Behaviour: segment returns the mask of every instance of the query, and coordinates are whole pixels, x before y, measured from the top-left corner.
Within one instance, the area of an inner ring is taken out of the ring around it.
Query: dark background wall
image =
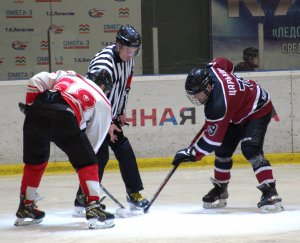
[[[158,30],[159,71],[160,74],[168,74],[187,73],[194,67],[198,65],[203,65],[209,61],[211,56],[210,43],[210,26],[209,21],[210,17],[209,5],[209,1],[189,0],[184,1],[180,0],[142,0],[142,27],[143,49],[143,74],[153,74],[154,71],[153,67],[152,28],[157,26]]]

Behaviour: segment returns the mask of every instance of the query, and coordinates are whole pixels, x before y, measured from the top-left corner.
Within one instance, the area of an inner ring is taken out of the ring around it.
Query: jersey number
[[[79,88],[75,90],[77,91],[75,92],[67,92],[70,94],[80,102],[82,107],[83,111],[85,111],[90,108],[92,108],[95,104],[96,103],[95,99],[91,93],[86,90]],[[73,80],[69,78],[65,77],[66,78],[62,78],[59,82],[56,83],[55,88],[61,91],[61,92],[65,92],[69,90],[72,85],[76,84],[77,83]]]
[[[238,82],[240,91],[245,91],[247,87],[248,88],[251,90],[252,90],[254,86],[249,80],[245,80],[241,78],[236,78],[236,79]]]

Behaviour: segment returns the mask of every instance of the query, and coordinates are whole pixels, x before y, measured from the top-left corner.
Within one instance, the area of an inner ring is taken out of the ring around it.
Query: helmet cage
[[[195,97],[195,95],[198,93],[194,94],[191,94],[187,92],[186,93],[187,98],[191,101],[192,104],[197,105],[197,106],[206,104],[208,102],[210,95],[210,91],[208,91],[207,87],[206,89],[199,92],[203,92],[207,95],[207,99],[201,102],[200,100]]]
[[[192,94],[189,94],[187,91],[186,94],[187,98],[191,101],[191,103],[198,106],[202,104],[197,98],[194,98],[196,97]]]

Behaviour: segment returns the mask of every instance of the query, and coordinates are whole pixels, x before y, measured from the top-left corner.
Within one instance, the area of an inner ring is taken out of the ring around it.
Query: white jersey
[[[73,71],[61,71],[61,70],[54,73],[42,72],[34,76],[29,80],[26,97],[26,104],[31,105],[38,95],[46,90],[50,89],[59,90],[61,93],[64,99],[71,107],[81,129],[86,129],[86,133],[95,152],[97,152],[106,136],[112,120],[111,104],[103,92],[95,83]]]

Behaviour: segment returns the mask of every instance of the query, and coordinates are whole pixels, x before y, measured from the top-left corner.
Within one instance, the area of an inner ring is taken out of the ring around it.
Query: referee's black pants
[[[117,132],[118,140],[114,143],[110,142],[110,136],[108,135],[101,146],[97,153],[99,178],[100,182],[102,180],[105,167],[109,159],[109,147],[114,151],[115,156],[119,163],[119,166],[122,178],[125,184],[126,190],[127,193],[131,193],[138,192],[144,189],[143,186],[138,167],[135,155],[131,145],[127,137],[125,137],[123,132]],[[115,124],[121,129],[122,130],[119,124]]]

